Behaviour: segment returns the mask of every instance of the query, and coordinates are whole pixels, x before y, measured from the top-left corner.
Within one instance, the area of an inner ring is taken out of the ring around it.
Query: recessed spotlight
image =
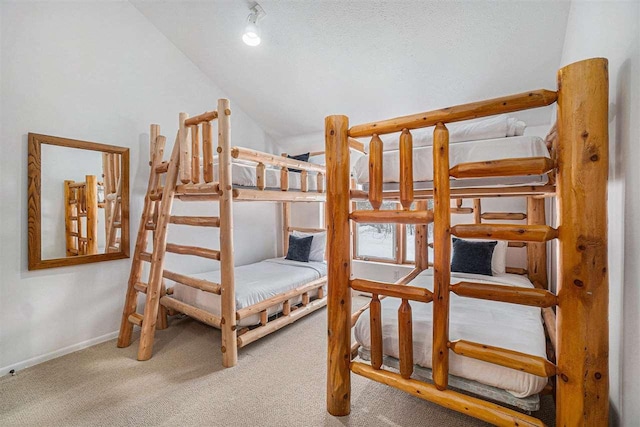
[[[244,31],[242,38],[243,42],[248,45],[253,47],[257,46],[261,43],[260,30],[259,26],[258,21],[263,18],[266,14],[259,4],[255,4],[250,10],[251,12],[247,19],[247,24]]]

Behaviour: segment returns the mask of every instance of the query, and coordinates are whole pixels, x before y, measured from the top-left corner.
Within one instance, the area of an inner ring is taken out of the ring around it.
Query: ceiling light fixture
[[[256,4],[251,8],[251,12],[247,19],[247,24],[244,31],[242,38],[243,42],[248,45],[253,47],[259,45],[261,41],[260,34],[260,29],[258,21],[263,18],[266,14],[260,5]]]

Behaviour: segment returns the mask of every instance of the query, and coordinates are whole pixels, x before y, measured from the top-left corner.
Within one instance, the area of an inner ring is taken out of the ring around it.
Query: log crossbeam
[[[543,377],[548,377],[556,375],[557,369],[555,365],[544,358],[510,350],[492,346],[461,340],[448,343],[448,347],[457,354],[468,357],[502,366]]]
[[[557,297],[549,291],[542,289],[534,289],[511,286],[496,285],[471,282],[460,282],[450,286],[450,290],[460,296],[488,300],[539,307],[551,307],[557,305]]]
[[[351,288],[358,291],[380,295],[427,303],[433,301],[433,294],[428,289],[406,285],[399,285],[362,279],[352,279],[349,282]]]
[[[393,210],[355,210],[350,215],[350,219],[358,223],[388,223],[411,224],[427,224],[433,222],[433,212],[429,210],[421,211]]]
[[[554,239],[558,237],[558,230],[546,225],[529,225],[507,224],[460,224],[452,227],[451,232],[454,236],[462,238],[491,239],[515,241],[538,242],[545,242]]]

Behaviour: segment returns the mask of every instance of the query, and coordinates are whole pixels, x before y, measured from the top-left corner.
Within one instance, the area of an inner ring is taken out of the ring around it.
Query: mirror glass
[[[129,242],[128,215],[129,163],[127,148],[35,134],[29,134],[29,268],[34,269],[86,263],[127,257]]]

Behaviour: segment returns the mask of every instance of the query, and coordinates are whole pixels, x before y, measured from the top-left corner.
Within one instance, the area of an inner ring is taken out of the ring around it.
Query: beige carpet
[[[170,328],[157,334],[153,358],[145,363],[136,361],[137,340],[130,348],[118,349],[114,340],[39,365],[0,379],[0,425],[59,426],[63,425],[130,426],[146,425],[269,426],[435,426],[485,425],[479,421],[413,397],[391,388],[352,374],[352,411],[349,417],[335,418],[325,412],[326,318],[325,308],[239,351],[239,365],[231,369],[221,369],[220,332],[187,318],[172,320]],[[547,397],[539,414],[548,425],[553,424],[553,402]],[[363,297],[353,302],[363,303]]]

